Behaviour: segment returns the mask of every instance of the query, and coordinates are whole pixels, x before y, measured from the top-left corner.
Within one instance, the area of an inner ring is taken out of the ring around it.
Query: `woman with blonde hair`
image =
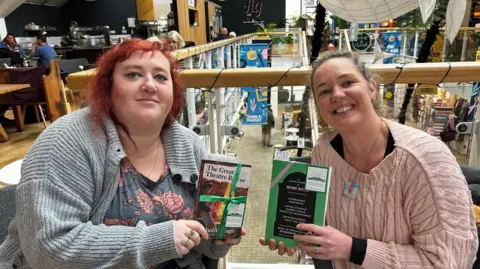
[[[172,50],[180,49],[184,47],[185,46],[185,42],[181,35],[176,31],[170,31],[167,35],[168,40]]]
[[[332,167],[325,227],[312,224],[297,224],[298,234],[294,236],[298,248],[307,252],[317,262],[321,260],[331,260],[334,268],[352,269],[357,268],[430,268],[467,269],[472,268],[478,248],[478,239],[470,192],[458,163],[450,151],[441,141],[422,131],[380,117],[376,111],[381,99],[376,82],[367,67],[353,54],[335,51],[326,53],[314,63],[311,78],[312,91],[319,114],[327,125],[333,127],[336,131],[327,131],[317,141],[312,154],[312,163]],[[294,250],[285,248],[281,242],[267,242],[262,238],[259,242],[280,253],[293,255]]]

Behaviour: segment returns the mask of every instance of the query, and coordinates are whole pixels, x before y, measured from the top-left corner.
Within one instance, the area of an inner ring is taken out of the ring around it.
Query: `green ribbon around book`
[[[217,239],[224,239],[224,233],[226,226],[226,222],[228,214],[232,204],[239,204],[246,203],[247,196],[232,197],[234,193],[239,177],[242,164],[238,163],[235,172],[233,176],[230,191],[228,197],[224,197],[212,195],[200,195],[199,200],[201,202],[225,202],[225,208],[222,217],[220,225],[217,231]]]

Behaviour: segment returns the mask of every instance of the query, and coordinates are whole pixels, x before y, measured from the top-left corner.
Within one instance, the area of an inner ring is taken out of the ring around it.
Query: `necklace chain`
[[[373,150],[375,147],[383,130],[383,120],[381,120],[380,123],[380,130],[378,133],[374,143],[371,148],[367,157],[366,165],[367,169],[369,168],[371,152],[372,154]],[[345,153],[347,153],[351,155],[349,150],[345,142],[343,140],[343,144],[345,151]],[[345,161],[348,163],[349,160],[347,160],[347,154],[344,154]]]
[[[156,167],[157,163],[158,153],[159,143],[160,139],[158,137],[157,142],[157,146],[155,158],[154,166],[151,171],[147,176],[147,178],[150,178],[151,173],[152,174]]]

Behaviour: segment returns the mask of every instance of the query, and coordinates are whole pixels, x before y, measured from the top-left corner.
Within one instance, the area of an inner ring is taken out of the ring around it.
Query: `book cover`
[[[330,185],[331,171],[330,167],[314,165],[304,163],[279,160],[274,160],[273,165],[269,199],[265,237],[267,241],[273,238],[276,242],[282,241],[286,247],[293,248],[297,245],[292,236],[296,235],[305,233],[296,229],[296,225],[300,223],[312,223],[321,226],[325,224],[325,215],[327,206],[329,185]]]
[[[204,225],[209,235],[209,239],[231,239],[240,237],[241,229],[243,225],[246,202],[251,176],[251,166],[249,165],[223,161],[213,160],[202,160],[197,195],[197,202],[195,208],[195,219]]]

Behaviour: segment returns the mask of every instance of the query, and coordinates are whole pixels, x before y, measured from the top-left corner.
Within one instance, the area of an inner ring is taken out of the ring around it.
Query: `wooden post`
[[[20,132],[24,131],[24,119],[21,105],[13,105],[12,107],[15,119],[16,127],[17,131]]]
[[[9,138],[6,132],[0,122],[0,142],[5,142],[9,140]]]

